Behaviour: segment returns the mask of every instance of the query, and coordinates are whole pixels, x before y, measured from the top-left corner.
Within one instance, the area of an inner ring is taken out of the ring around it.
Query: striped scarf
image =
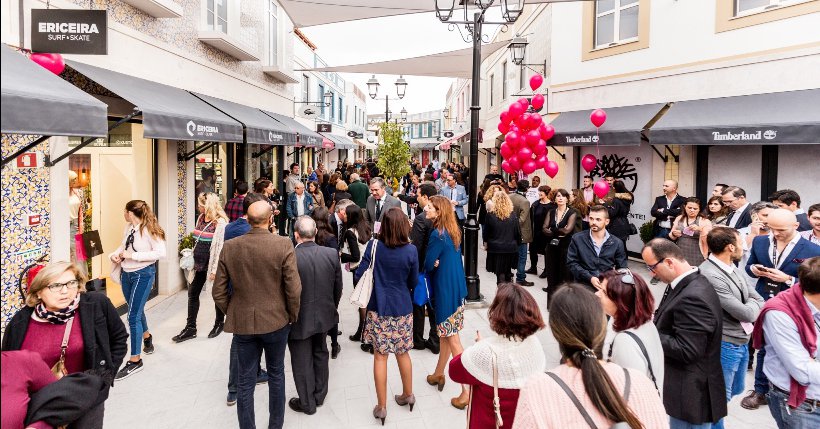
[[[36,316],[53,324],[61,325],[67,323],[72,318],[73,318],[78,307],[81,295],[78,293],[74,300],[70,304],[68,307],[55,311],[47,310],[45,306],[41,301],[34,309]]]

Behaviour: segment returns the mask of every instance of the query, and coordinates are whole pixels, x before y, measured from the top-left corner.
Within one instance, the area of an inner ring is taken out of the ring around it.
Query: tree
[[[392,187],[395,191],[399,183],[398,179],[406,174],[410,171],[409,163],[411,159],[411,153],[409,147],[404,141],[401,127],[397,124],[388,122],[380,124],[380,134],[382,142],[379,146],[378,150],[377,165],[383,176],[390,181]]]

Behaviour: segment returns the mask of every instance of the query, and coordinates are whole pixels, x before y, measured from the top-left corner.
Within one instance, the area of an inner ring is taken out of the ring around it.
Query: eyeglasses
[[[75,279],[64,283],[53,283],[48,285],[47,287],[50,291],[55,293],[60,292],[65,288],[70,291],[77,290],[79,286],[79,281]]]
[[[647,270],[653,273],[657,272],[656,271],[656,267],[664,261],[664,259],[662,259],[660,260],[654,264],[651,265],[647,264],[646,266]]]
[[[635,282],[634,277],[631,271],[627,268],[617,269],[616,272],[617,274],[621,275],[621,281],[624,283],[629,284],[634,286]]]

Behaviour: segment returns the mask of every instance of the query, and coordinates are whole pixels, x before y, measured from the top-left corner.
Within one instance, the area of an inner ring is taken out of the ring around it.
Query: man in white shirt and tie
[[[381,219],[384,213],[391,208],[396,207],[401,208],[401,203],[398,199],[387,193],[386,188],[386,184],[382,178],[376,177],[371,180],[370,185],[371,194],[368,198],[367,203],[367,208],[365,212],[365,217],[375,234],[379,233]]]

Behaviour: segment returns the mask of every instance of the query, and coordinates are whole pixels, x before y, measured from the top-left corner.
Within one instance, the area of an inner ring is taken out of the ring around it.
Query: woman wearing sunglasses
[[[664,357],[659,335],[653,321],[654,301],[653,296],[644,280],[639,276],[634,275],[628,268],[607,271],[601,275],[600,287],[596,293],[601,301],[604,311],[609,317],[603,351],[607,361],[640,371],[653,381],[659,394],[663,392],[664,365]]]

